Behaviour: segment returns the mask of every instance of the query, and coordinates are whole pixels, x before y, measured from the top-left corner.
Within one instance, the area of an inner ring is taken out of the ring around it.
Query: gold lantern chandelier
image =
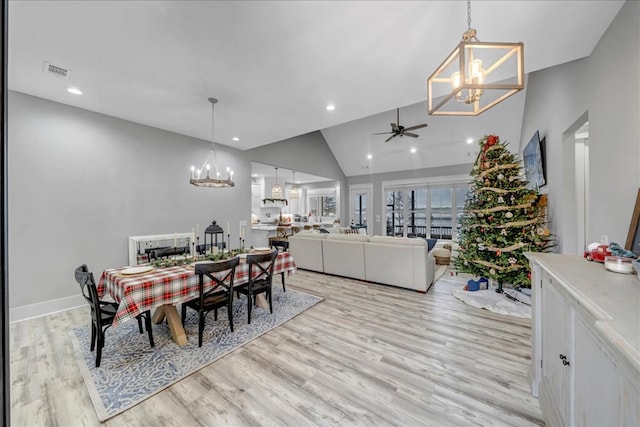
[[[468,29],[462,34],[462,40],[459,44],[428,79],[428,109],[430,115],[459,115],[476,116],[524,88],[524,67],[523,58],[524,44],[520,42],[481,42],[476,38],[477,30],[471,28],[471,9],[470,0],[467,0],[467,13]]]
[[[292,171],[292,184],[288,191],[288,198],[291,200],[296,200],[300,198],[300,189],[296,186],[295,179],[295,171]]]
[[[274,199],[282,199],[283,197],[283,191],[282,187],[278,184],[278,177],[277,172],[278,174],[278,169],[279,168],[275,167],[275,181],[276,181],[271,190],[271,198]]]
[[[201,168],[196,170],[195,166],[191,166],[190,184],[197,186],[216,188],[235,187],[235,184],[232,179],[234,172],[228,167],[226,168],[227,178],[222,178],[216,161],[214,133],[215,129],[214,114],[214,108],[218,100],[212,97],[208,99],[212,106],[212,147]],[[211,177],[211,166],[209,162],[210,158],[213,164],[215,171],[215,177]],[[203,178],[202,174],[206,171],[206,174]]]

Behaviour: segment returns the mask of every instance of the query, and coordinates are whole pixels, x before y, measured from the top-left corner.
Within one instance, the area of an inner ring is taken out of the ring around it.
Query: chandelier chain
[[[467,0],[467,14],[468,30],[471,30],[471,1],[469,0]]]

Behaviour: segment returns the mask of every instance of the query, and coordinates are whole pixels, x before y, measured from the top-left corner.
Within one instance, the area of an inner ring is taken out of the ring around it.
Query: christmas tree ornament
[[[500,173],[501,174],[498,174],[497,178],[499,179],[497,180],[502,180],[504,179],[504,175]]]
[[[498,249],[496,251],[496,256],[500,257],[501,255],[501,251],[502,250]]]
[[[507,231],[506,228],[503,228],[501,232],[501,235],[505,236],[507,235]]]
[[[504,198],[501,196],[499,196],[497,200],[499,204],[500,203],[504,203]]]
[[[513,213],[509,211],[508,210],[505,214],[505,217],[509,219],[512,218],[513,218]]]
[[[509,260],[508,259],[510,265],[512,265],[516,264],[517,261],[515,257],[510,257]]]

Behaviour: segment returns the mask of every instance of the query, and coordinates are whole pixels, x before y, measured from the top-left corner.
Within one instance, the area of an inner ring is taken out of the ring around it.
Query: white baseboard
[[[83,297],[81,295],[77,295],[58,299],[17,307],[10,309],[10,321],[11,323],[51,314],[62,311],[64,311],[87,304]]]

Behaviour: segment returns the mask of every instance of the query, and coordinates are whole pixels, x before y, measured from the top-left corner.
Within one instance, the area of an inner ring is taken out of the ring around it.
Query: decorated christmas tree
[[[460,250],[454,262],[457,271],[495,280],[500,291],[505,284],[530,288],[530,277],[529,264],[523,252],[546,252],[554,243],[546,222],[547,197],[527,188],[527,184],[520,162],[506,149],[506,143],[501,143],[498,136],[488,135],[479,141],[480,150],[471,174],[473,181],[467,197],[458,232]]]

